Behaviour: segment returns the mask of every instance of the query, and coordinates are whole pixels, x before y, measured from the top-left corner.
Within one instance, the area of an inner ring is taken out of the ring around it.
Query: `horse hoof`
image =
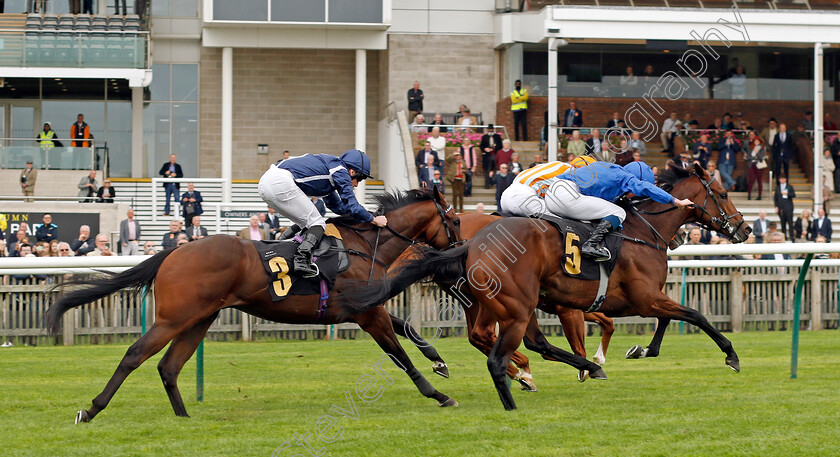
[[[521,378],[516,380],[520,383],[520,389],[527,392],[536,392],[538,391],[537,387],[533,381],[532,379],[527,379]]]
[[[589,372],[588,370],[581,370],[578,374],[578,381],[582,383],[583,382],[590,378]]]
[[[81,410],[77,412],[75,419],[75,424],[90,422],[91,419],[90,419],[86,410]]]
[[[625,358],[630,359],[638,359],[642,357],[643,357],[644,352],[643,348],[639,345],[635,345],[635,346],[629,349],[625,355]]]
[[[459,406],[458,402],[451,398],[447,398],[447,400],[438,403],[439,408],[440,407],[455,407]]]
[[[599,368],[597,371],[591,372],[589,374],[590,378],[600,380],[604,380],[608,379],[603,369]]]
[[[740,372],[740,364],[738,359],[736,358],[732,359],[728,358],[726,360],[727,367],[728,366],[733,370],[738,373]]]
[[[593,357],[593,362],[594,362],[599,365],[603,365],[605,362],[605,358],[597,355]]]
[[[448,366],[443,362],[435,362],[433,365],[433,372],[445,378],[449,378],[449,373]]]

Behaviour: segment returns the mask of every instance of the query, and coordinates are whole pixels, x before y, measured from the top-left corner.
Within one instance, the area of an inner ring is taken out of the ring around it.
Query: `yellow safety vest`
[[[515,90],[510,94],[511,100],[511,110],[513,111],[524,110],[528,108],[527,103],[528,98],[528,94],[526,89],[521,89],[520,93]]]
[[[39,133],[40,143],[40,147],[50,148],[54,147],[54,143],[52,140],[55,136],[55,131],[51,130],[46,133],[43,131]]]

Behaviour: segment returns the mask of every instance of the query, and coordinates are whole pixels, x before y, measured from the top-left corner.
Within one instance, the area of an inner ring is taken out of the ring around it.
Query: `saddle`
[[[603,262],[596,262],[592,258],[580,256],[580,245],[588,238],[594,227],[591,223],[564,218],[550,214],[544,214],[537,218],[550,223],[559,231],[565,247],[563,271],[567,276],[584,280],[597,281],[602,279],[600,267],[603,265],[607,278],[616,266],[621,249],[623,238],[614,232],[609,233],[604,240],[606,246],[612,255],[610,260]],[[504,217],[519,217],[506,212],[492,214]]]
[[[289,295],[304,295],[321,294],[324,304],[328,296],[328,291],[334,286],[337,274],[349,268],[350,263],[349,258],[340,234],[333,224],[329,224],[319,244],[313,251],[312,261],[318,266],[320,272],[319,276],[311,278],[305,278],[292,271],[293,258],[299,244],[295,239],[279,241],[274,240],[252,241],[259,254],[262,263],[269,278],[269,291],[273,301],[281,301]]]

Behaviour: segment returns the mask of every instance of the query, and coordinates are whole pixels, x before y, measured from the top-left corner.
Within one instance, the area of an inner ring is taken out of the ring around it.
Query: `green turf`
[[[23,347],[0,349],[0,446],[4,455],[61,456],[121,455],[271,456],[274,449],[297,434],[313,433],[317,418],[330,413],[344,430],[337,441],[325,445],[311,435],[309,441],[325,448],[324,456],[762,456],[810,456],[837,455],[840,444],[837,419],[840,405],[840,332],[831,330],[802,333],[799,380],[789,379],[790,332],[729,334],[741,359],[743,372],[736,374],[724,365],[724,356],[705,335],[667,336],[659,359],[625,361],[622,354],[632,344],[648,342],[649,336],[616,336],[604,367],[610,380],[577,383],[573,368],[532,357],[538,393],[514,392],[519,410],[505,413],[489,378],[484,358],[462,338],[441,339],[435,345],[450,365],[450,380],[431,374],[430,365],[413,347],[406,346],[409,354],[436,388],[461,402],[458,408],[443,409],[419,394],[407,377],[391,365],[387,369],[395,380],[376,401],[365,403],[352,393],[359,417],[355,420],[330,412],[331,405],[348,406],[343,392],[353,390],[358,379],[374,373],[372,366],[382,354],[372,341],[211,343],[205,347],[206,387],[204,404],[195,402],[195,364],[191,359],[179,381],[191,419],[175,418],[156,372],[157,355],[129,377],[108,408],[89,424],[73,425],[74,413],[101,391],[127,346]],[[278,455],[292,456],[303,449],[288,449]],[[588,345],[593,354],[598,341],[590,339]],[[555,343],[566,348],[565,341],[553,337]]]

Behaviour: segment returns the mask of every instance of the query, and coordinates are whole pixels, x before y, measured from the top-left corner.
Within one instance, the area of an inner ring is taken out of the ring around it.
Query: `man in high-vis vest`
[[[521,89],[521,80],[515,80],[515,90],[510,94],[511,100],[511,109],[513,114],[514,122],[515,140],[520,142],[520,125],[522,129],[522,140],[527,142],[527,122],[528,94],[526,89]]]
[[[49,152],[52,148],[56,146],[55,142],[56,134],[51,128],[51,123],[46,122],[42,131],[38,135],[36,142],[40,145],[41,159],[41,163],[43,164],[47,163]]]

